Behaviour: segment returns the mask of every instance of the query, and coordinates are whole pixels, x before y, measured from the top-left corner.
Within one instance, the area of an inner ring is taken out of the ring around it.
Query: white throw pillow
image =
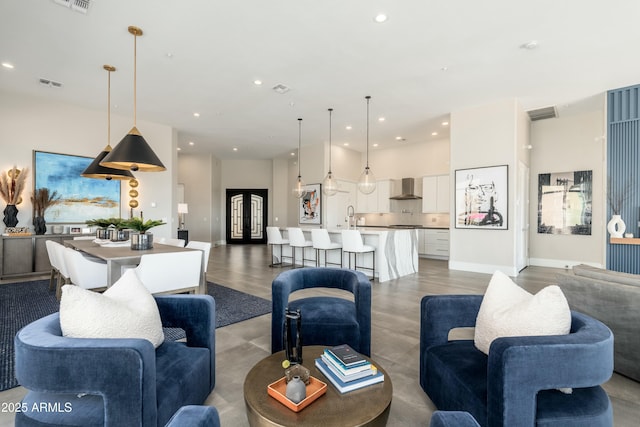
[[[130,269],[126,271],[122,277],[102,294],[87,290],[74,285],[66,285],[62,287],[62,295],[60,305],[60,322],[63,336],[78,338],[141,338],[150,341],[156,349],[164,340],[162,325],[157,305],[154,298],[139,280],[134,270]]]
[[[564,335],[570,333],[571,321],[570,308],[564,295],[559,287],[555,285],[546,287],[534,295],[519,287],[504,273],[496,271],[491,280],[483,299],[476,322],[474,342],[476,347],[481,351],[488,355],[490,346],[494,339],[501,337],[525,336]]]

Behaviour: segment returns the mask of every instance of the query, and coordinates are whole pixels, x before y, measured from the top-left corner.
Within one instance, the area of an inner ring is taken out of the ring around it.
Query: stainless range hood
[[[400,181],[402,182],[402,187],[401,194],[390,197],[391,200],[409,200],[422,199],[422,197],[415,194],[415,182],[414,178],[404,178]]]

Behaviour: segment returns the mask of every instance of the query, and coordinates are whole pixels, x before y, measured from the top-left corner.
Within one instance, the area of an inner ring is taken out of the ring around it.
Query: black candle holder
[[[286,307],[285,312],[284,338],[284,343],[286,358],[292,364],[302,364],[302,350],[301,327],[301,313],[299,309],[293,311]]]

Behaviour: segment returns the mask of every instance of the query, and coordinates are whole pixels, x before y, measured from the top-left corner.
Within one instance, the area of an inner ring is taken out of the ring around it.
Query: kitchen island
[[[375,263],[376,277],[379,282],[383,282],[416,273],[418,269],[418,242],[417,229],[393,229],[374,227],[376,228],[358,227],[363,238],[364,244],[375,247]],[[373,254],[366,253],[357,255],[357,265],[367,268],[373,268]],[[337,251],[327,251],[327,261],[340,264],[341,252]],[[328,229],[329,234],[332,241],[342,243],[341,229]],[[315,260],[315,250],[310,247],[304,249],[304,259]],[[301,227],[306,239],[311,241],[311,228]],[[291,256],[291,247],[283,246],[283,253],[284,257]],[[301,249],[297,249],[296,264],[302,265]],[[344,268],[348,267],[348,257],[343,253],[342,261]],[[315,261],[306,261],[305,266],[315,266]],[[371,276],[371,270],[362,269],[362,272]],[[324,265],[324,257],[321,252],[320,265]],[[283,237],[287,239],[287,230],[283,229]]]

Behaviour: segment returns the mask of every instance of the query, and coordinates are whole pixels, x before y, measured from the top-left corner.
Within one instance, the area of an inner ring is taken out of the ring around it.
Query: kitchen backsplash
[[[418,225],[430,227],[449,227],[449,214],[427,214],[419,212],[413,212],[407,208],[405,212],[395,213],[373,214],[356,214],[357,219],[364,219],[364,225],[361,221],[359,224],[367,226],[411,225]]]

